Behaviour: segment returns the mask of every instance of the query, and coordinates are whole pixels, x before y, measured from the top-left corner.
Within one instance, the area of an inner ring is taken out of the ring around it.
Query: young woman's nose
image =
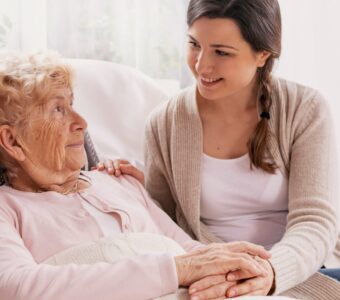
[[[199,74],[210,73],[213,71],[213,60],[210,56],[209,54],[204,51],[200,51],[197,56],[196,59],[196,65],[195,63],[196,70]]]

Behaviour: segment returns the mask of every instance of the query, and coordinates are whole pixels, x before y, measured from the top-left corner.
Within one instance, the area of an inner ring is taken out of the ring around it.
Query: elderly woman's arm
[[[119,299],[148,299],[175,292],[179,285],[186,286],[204,277],[215,274],[224,274],[235,269],[242,269],[251,276],[258,276],[262,271],[257,264],[249,255],[230,252],[220,247],[207,247],[173,258],[171,254],[163,253],[137,256],[132,258],[123,258],[113,263],[98,263],[91,265],[78,265],[72,264],[60,266],[52,266],[44,264],[38,264],[34,259],[19,234],[14,223],[4,212],[0,209],[0,299],[5,300],[52,300],[56,299],[71,300],[75,299],[90,300],[97,298],[104,300]]]
[[[51,266],[37,263],[27,249],[15,227],[0,211],[0,299],[5,300],[53,300],[58,299],[69,300],[73,299],[92,300],[98,298],[103,300],[122,299],[148,299],[176,291],[178,287],[178,282],[175,263],[170,254],[141,255],[136,258],[125,258],[113,264],[105,263],[98,263],[94,265],[77,265]]]

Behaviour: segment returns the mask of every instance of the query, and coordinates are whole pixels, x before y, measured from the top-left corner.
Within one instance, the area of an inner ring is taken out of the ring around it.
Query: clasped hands
[[[233,242],[229,243],[211,244],[200,249],[180,256],[175,257],[179,285],[188,287],[191,300],[217,300],[241,296],[266,296],[274,286],[274,272],[269,261],[270,253],[261,246],[246,242]],[[127,174],[135,177],[144,186],[144,174],[130,163],[129,161],[120,159],[115,161],[107,160],[103,163],[99,163],[96,168],[100,170],[106,169],[108,173],[117,176],[123,174]]]
[[[268,260],[271,256],[263,247],[246,242],[233,242],[231,243],[211,244],[198,250],[175,257],[177,272],[180,286],[188,287],[191,300],[215,299],[213,300],[244,296],[267,295],[273,286],[274,278],[274,272]]]

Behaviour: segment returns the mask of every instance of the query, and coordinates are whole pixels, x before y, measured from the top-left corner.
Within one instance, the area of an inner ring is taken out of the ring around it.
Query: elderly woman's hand
[[[126,174],[134,177],[135,178],[144,186],[144,173],[137,168],[128,161],[123,159],[118,159],[114,160],[108,159],[103,162],[99,162],[96,167],[97,168],[92,168],[101,171],[105,170],[110,174],[115,176],[118,177],[123,174]]]
[[[246,253],[252,256],[256,257],[256,256],[260,257],[264,259],[269,259],[271,256],[270,252],[266,250],[263,246],[255,244],[245,241],[234,241],[236,242],[222,243],[212,243],[206,246],[206,247],[221,248],[231,252],[240,253]]]
[[[194,282],[211,275],[224,275],[232,271],[238,270],[242,271],[242,277],[247,273],[247,278],[251,278],[262,275],[264,271],[259,262],[254,259],[251,255],[244,253],[240,253],[229,251],[226,247],[222,247],[218,244],[214,244],[180,256],[176,256],[175,259],[179,283],[182,286],[189,286]]]

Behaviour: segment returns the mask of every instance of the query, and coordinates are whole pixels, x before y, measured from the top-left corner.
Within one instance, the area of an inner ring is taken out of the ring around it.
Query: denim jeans
[[[340,268],[322,268],[318,271],[321,273],[334,279],[335,279],[340,282]]]

